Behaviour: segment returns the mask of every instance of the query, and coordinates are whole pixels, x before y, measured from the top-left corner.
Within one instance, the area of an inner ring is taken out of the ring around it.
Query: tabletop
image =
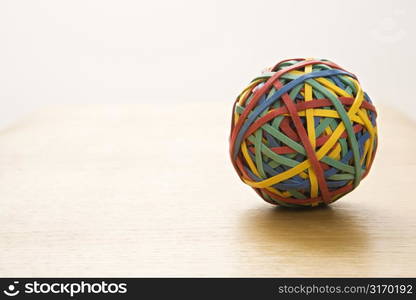
[[[415,276],[416,260],[416,199],[411,187],[416,186],[415,123],[396,111],[379,107],[379,147],[372,170],[358,188],[329,207],[299,210],[275,207],[263,201],[247,186],[243,184],[235,173],[228,156],[228,140],[231,112],[230,102],[213,102],[189,103],[49,106],[0,131],[0,277],[130,277],[199,276],[204,277],[333,276],[362,277]]]

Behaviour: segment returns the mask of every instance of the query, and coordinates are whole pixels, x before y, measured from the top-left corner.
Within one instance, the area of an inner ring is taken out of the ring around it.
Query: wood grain
[[[416,258],[416,199],[413,189],[416,185],[415,125],[401,114],[379,108],[380,146],[372,171],[356,190],[328,208],[297,211],[271,207],[238,179],[227,156],[230,103],[200,102],[165,105],[90,105],[49,107],[36,113],[0,132],[0,276],[289,276],[415,276]]]

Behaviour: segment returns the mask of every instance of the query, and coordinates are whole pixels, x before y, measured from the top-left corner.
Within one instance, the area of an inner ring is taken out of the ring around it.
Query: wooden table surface
[[[238,179],[227,156],[231,103],[201,102],[159,105],[89,105],[49,107],[33,114],[0,132],[0,277],[36,276],[306,276],[416,276],[416,198],[412,188],[416,186],[415,124],[399,113],[379,108],[380,145],[372,171],[356,190],[328,208],[296,211],[274,207],[264,202]]]

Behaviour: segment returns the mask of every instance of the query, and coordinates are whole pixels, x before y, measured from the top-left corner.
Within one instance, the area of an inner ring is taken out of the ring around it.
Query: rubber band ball
[[[271,204],[292,207],[306,207],[330,204],[355,189],[369,172],[376,152],[378,142],[376,120],[377,115],[375,107],[369,97],[362,89],[356,76],[329,60],[309,59],[288,59],[280,62],[252,80],[236,99],[233,107],[230,140],[230,156],[235,169],[242,181],[254,189],[260,197]]]

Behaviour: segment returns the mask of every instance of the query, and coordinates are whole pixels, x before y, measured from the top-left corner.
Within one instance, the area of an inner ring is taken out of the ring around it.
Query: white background
[[[167,104],[179,101],[229,101],[230,105],[242,88],[265,67],[272,65],[282,59],[296,57],[313,57],[330,59],[357,75],[363,86],[375,103],[387,103],[405,112],[413,118],[416,107],[415,90],[416,85],[415,40],[415,1],[364,0],[344,1],[253,1],[105,1],[101,0],[81,1],[14,1],[1,0],[0,8],[0,126],[4,126],[47,104],[96,103],[138,103],[144,101],[156,101]]]

